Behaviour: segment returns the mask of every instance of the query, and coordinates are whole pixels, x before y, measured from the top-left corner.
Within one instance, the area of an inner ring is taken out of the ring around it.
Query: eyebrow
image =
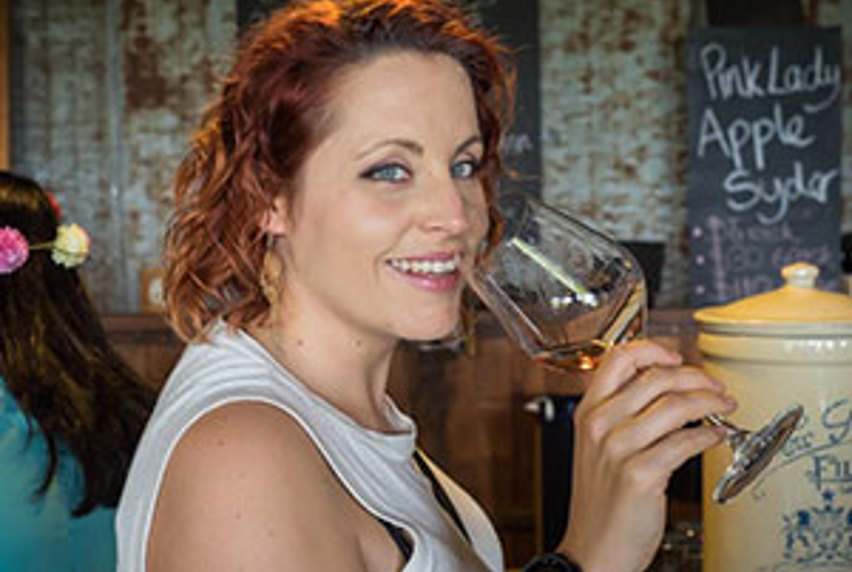
[[[484,143],[480,134],[474,134],[468,138],[459,145],[456,148],[453,155],[454,156],[458,155],[468,147],[476,143]]]
[[[378,142],[357,155],[358,159],[365,157],[376,150],[386,146],[398,146],[406,149],[418,155],[422,155],[424,151],[422,146],[414,141],[406,139],[397,138],[393,138]]]
[[[412,140],[400,138],[393,138],[385,140],[371,146],[357,155],[358,159],[365,157],[376,150],[386,146],[399,146],[417,155],[424,155],[424,148],[418,143]],[[476,134],[469,137],[456,147],[452,156],[456,156],[468,147],[475,143],[482,143],[482,135]]]

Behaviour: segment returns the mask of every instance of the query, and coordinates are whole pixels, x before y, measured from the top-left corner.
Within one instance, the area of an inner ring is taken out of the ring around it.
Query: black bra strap
[[[419,450],[415,450],[413,457],[421,472],[430,480],[435,498],[448,515],[452,518],[459,530],[469,543],[471,540],[469,534],[464,525],[457,511],[445,490],[431,469],[428,463],[422,455]]]
[[[458,513],[446,492],[420,452],[415,450],[413,457],[421,473],[425,475],[431,483],[433,494],[441,507],[452,519],[464,537],[470,542],[470,537]],[[401,528],[383,519],[379,519],[403,555],[405,561],[409,560],[413,551],[413,546],[411,540]]]
[[[410,558],[413,551],[413,547],[411,541],[405,533],[403,529],[383,519],[379,518],[379,522],[385,527],[392,539],[399,549],[403,556],[405,562],[407,562]]]

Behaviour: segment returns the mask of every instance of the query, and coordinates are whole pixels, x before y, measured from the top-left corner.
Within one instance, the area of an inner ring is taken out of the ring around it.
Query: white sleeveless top
[[[412,420],[398,410],[391,400],[387,399],[387,415],[395,430],[391,435],[366,429],[306,387],[280,366],[259,343],[242,331],[231,332],[220,323],[210,335],[209,343],[189,345],[166,383],[136,451],[117,511],[118,572],[145,572],[148,536],[160,485],[171,453],[186,430],[203,415],[220,406],[239,401],[259,401],[279,407],[299,422],[347,490],[368,512],[406,530],[413,540],[413,552],[404,568],[404,572],[494,572],[503,570],[503,558],[499,540],[488,518],[472,498],[431,463],[435,475],[444,487],[472,540],[468,542],[448,515],[435,499],[430,482],[415,466],[411,458],[415,450],[416,428]]]

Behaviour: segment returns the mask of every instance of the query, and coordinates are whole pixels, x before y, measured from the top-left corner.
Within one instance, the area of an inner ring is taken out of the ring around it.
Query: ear
[[[266,214],[262,224],[264,232],[268,235],[273,236],[278,236],[287,234],[290,229],[290,223],[288,203],[284,195],[280,195],[273,200],[273,206]]]

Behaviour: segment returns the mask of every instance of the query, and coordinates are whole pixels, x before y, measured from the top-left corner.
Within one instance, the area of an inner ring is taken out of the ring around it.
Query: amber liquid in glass
[[[596,369],[606,352],[610,349],[610,344],[597,340],[591,343],[570,346],[572,345],[559,346],[533,355],[534,360],[554,369],[565,371],[577,370],[588,371]]]
[[[562,371],[569,371],[573,370],[590,371],[596,369],[603,358],[604,354],[616,344],[636,338],[642,335],[645,322],[646,307],[644,285],[639,283],[631,293],[626,301],[608,327],[604,331],[601,339],[585,340],[576,344],[563,344],[543,349],[532,356],[534,360],[552,368]]]

